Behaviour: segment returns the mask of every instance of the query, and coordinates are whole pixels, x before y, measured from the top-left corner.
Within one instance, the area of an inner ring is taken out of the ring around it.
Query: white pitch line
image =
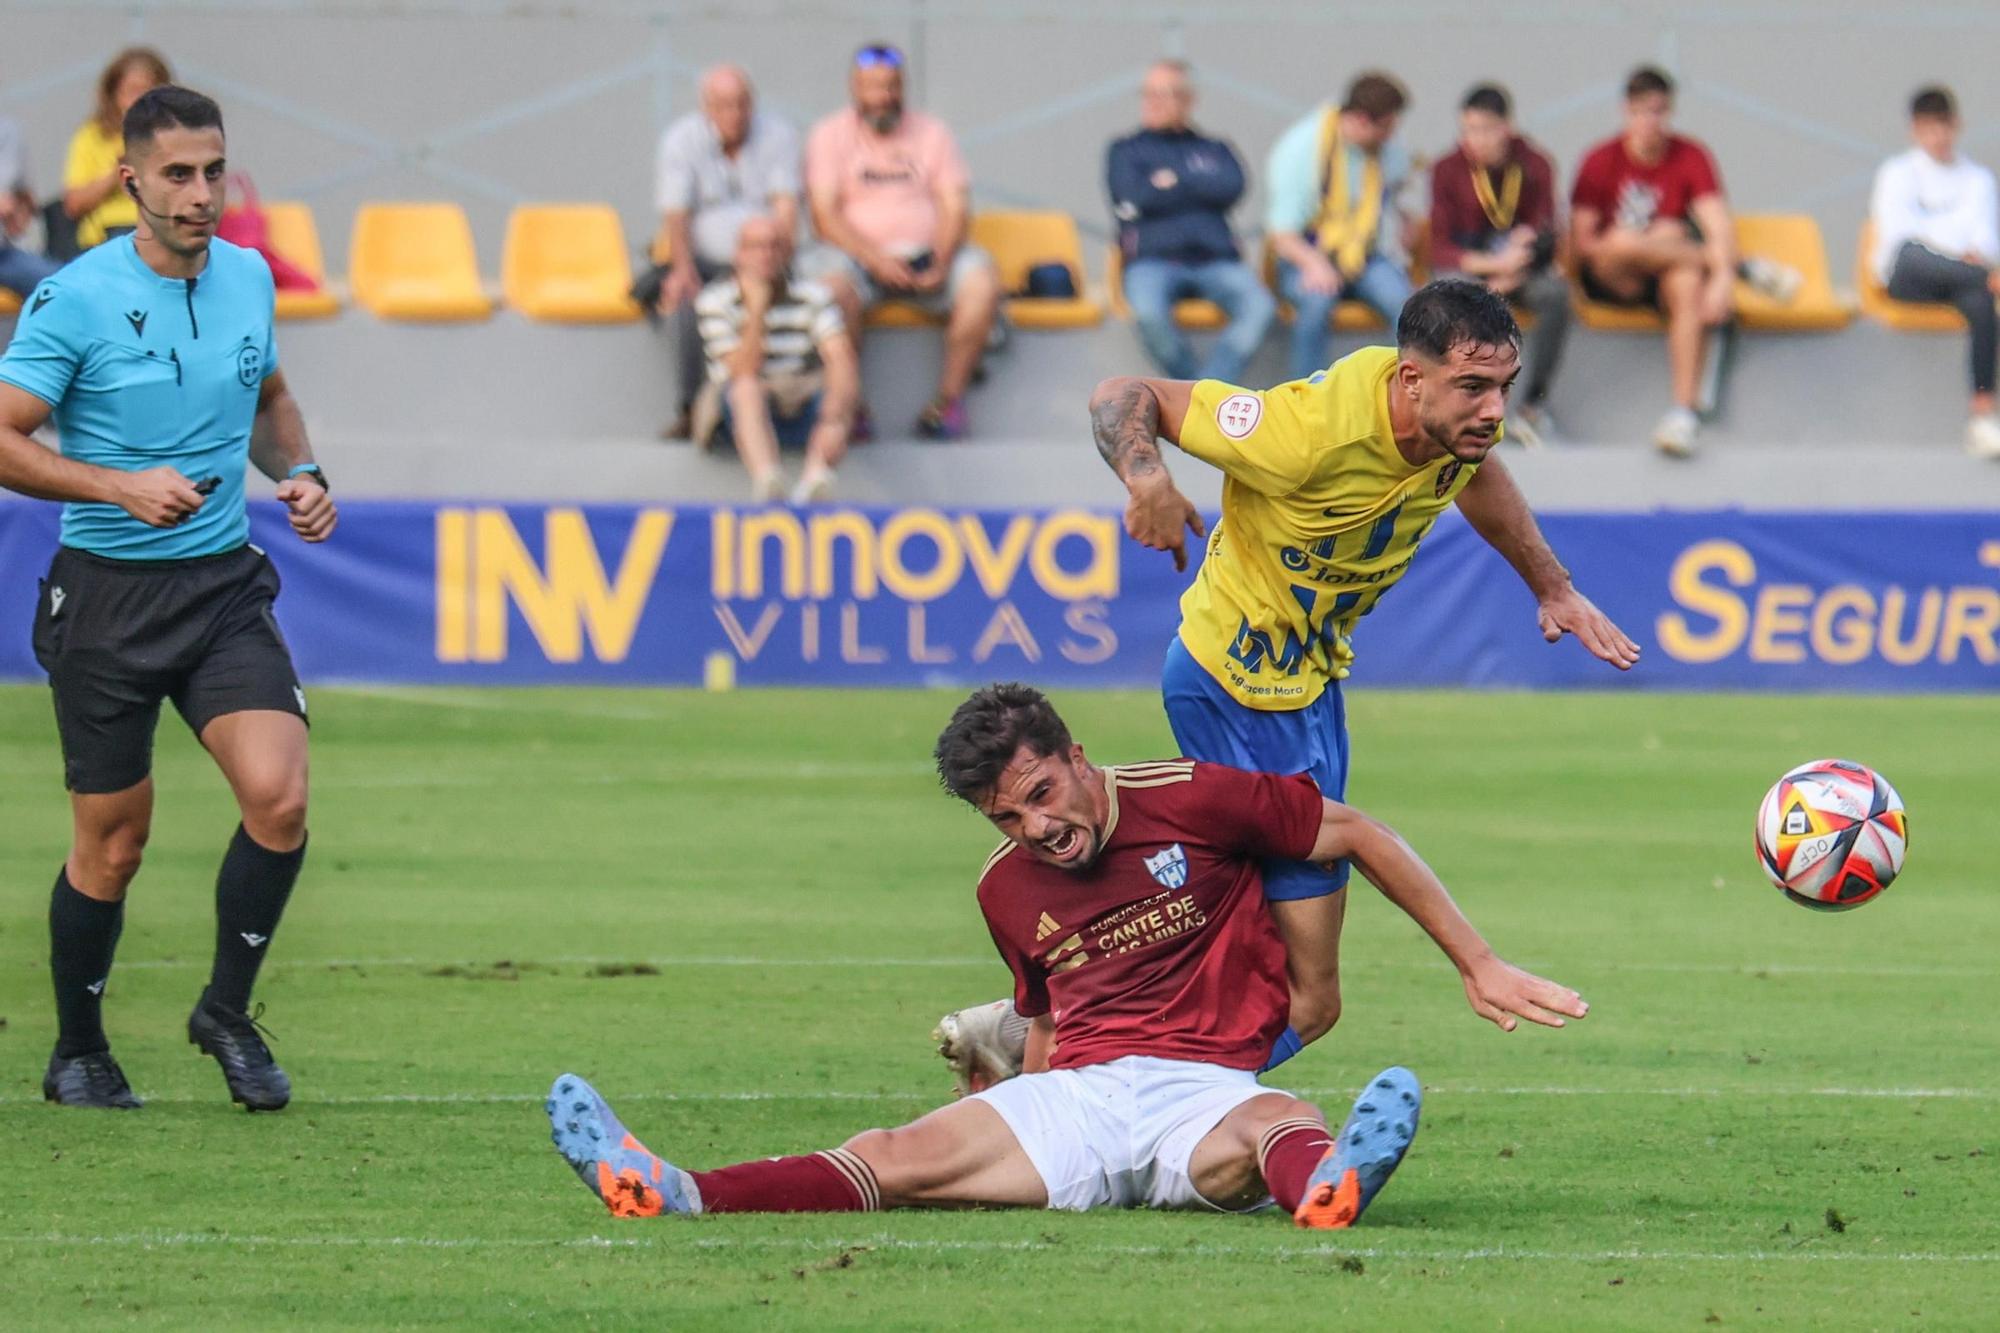
[[[1442,1096],[1485,1097],[1650,1097],[1681,1099],[1843,1099],[2000,1101],[2000,1089],[1949,1087],[1892,1087],[1734,1088],[1712,1087],[1493,1086],[1445,1084],[1424,1086],[1427,1093]],[[936,1103],[938,1093],[915,1087],[907,1091],[826,1089],[620,1093],[618,1102],[703,1104],[773,1102]],[[540,1105],[546,1093],[412,1092],[298,1097],[294,1104],[302,1110],[314,1107],[426,1105]],[[1352,1087],[1287,1089],[1300,1097],[1321,1098],[1352,1095]],[[153,1105],[207,1105],[215,1100],[209,1097],[154,1097],[140,1094]],[[39,1104],[42,1098],[29,1095],[0,1095],[0,1104]]]
[[[1729,1251],[1615,1249],[1575,1251],[1497,1247],[1407,1249],[1381,1246],[1180,1244],[1096,1244],[1071,1240],[943,1240],[876,1235],[845,1238],[695,1236],[662,1235],[657,1231],[643,1236],[534,1238],[405,1236],[277,1236],[222,1233],[0,1234],[0,1245],[21,1247],[112,1248],[239,1247],[409,1249],[613,1249],[851,1251],[885,1250],[921,1253],[994,1253],[1073,1254],[1172,1259],[1192,1256],[1290,1260],[1355,1257],[1389,1261],[1436,1262],[1711,1263],[1816,1262],[1918,1264],[1984,1264],[2000,1262],[2000,1252],[1867,1252],[1839,1248]]]

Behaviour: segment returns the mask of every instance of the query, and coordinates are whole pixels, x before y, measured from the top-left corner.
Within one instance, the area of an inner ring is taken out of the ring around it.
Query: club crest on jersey
[[[1442,499],[1454,483],[1463,467],[1462,461],[1455,458],[1440,469],[1437,479],[1434,494],[1436,498]]]
[[[1243,439],[1253,432],[1261,420],[1262,408],[1261,400],[1252,394],[1240,393],[1229,396],[1216,406],[1215,413],[1218,426],[1224,435],[1232,439]]]
[[[247,342],[237,352],[237,371],[240,384],[246,388],[258,385],[262,378],[263,361],[261,348]]]
[[[1188,866],[1183,847],[1177,843],[1143,860],[1145,866],[1154,879],[1170,890],[1178,890],[1184,886],[1188,877]]]

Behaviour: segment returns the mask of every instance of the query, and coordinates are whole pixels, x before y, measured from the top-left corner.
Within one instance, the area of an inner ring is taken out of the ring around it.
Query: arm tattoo
[[[1159,426],[1159,403],[1153,393],[1140,381],[1132,380],[1115,393],[1092,407],[1093,430],[1098,451],[1115,473],[1128,482],[1136,477],[1163,470],[1163,465],[1156,443]]]

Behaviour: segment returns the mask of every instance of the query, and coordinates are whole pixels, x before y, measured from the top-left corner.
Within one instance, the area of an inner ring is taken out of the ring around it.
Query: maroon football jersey
[[[994,854],[979,881],[978,898],[997,947],[1016,979],[1015,1006],[1025,1016],[1054,1015],[1057,1069],[1139,1055],[1258,1069],[1289,1020],[1285,954],[1262,897],[1261,858],[1305,859],[1318,838],[1323,798],[1309,777],[1252,773],[1184,760],[1104,768],[1110,803],[1102,850],[1087,872],[1068,872],[1046,864],[1011,843]]]

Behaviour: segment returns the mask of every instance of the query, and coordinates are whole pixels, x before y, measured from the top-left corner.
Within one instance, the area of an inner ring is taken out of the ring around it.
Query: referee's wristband
[[[322,467],[316,463],[304,463],[291,468],[287,474],[287,479],[296,478],[302,476],[309,476],[325,490],[330,491],[330,486]]]

